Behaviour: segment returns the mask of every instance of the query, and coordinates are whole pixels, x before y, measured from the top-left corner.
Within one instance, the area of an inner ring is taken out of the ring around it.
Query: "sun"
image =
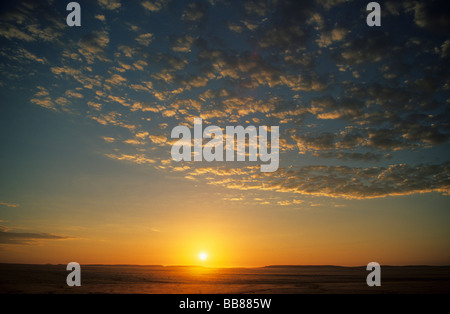
[[[199,255],[199,259],[203,261],[204,261],[206,260],[208,256],[207,253],[203,252],[202,251]]]

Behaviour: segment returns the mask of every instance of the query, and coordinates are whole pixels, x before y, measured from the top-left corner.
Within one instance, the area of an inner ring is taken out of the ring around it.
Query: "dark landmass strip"
[[[367,287],[366,278],[369,273],[365,267],[275,265],[257,268],[212,268],[197,266],[168,266],[154,265],[150,266],[118,265],[81,265],[81,287],[67,287],[66,278],[69,273],[64,265],[0,264],[0,294],[9,294],[34,293],[32,294],[76,293],[87,294],[91,293],[116,294],[156,293],[195,294],[211,293],[216,294],[325,294],[407,293],[450,293],[450,266],[381,266],[381,287]]]

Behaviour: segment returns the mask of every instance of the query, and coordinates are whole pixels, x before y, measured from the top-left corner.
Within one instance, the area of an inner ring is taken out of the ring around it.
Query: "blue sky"
[[[363,264],[370,256],[370,245],[382,260],[392,263],[448,263],[449,222],[449,69],[450,45],[449,4],[445,1],[381,1],[382,27],[367,27],[365,2],[336,0],[280,1],[180,1],[160,0],[138,1],[100,0],[79,2],[82,9],[82,27],[67,27],[65,1],[19,1],[2,5],[0,29],[0,98],[0,139],[3,147],[0,153],[0,245],[7,254],[2,261],[57,262],[72,257],[68,247],[75,246],[87,262],[194,263],[187,257],[172,253],[182,239],[190,238],[201,247],[202,239],[215,239],[226,247],[239,246],[234,253],[221,255],[212,265],[257,265],[281,263]],[[193,126],[193,118],[202,117],[205,125],[280,125],[280,168],[274,173],[260,174],[258,163],[175,163],[171,158],[171,129],[178,125]],[[162,252],[159,257],[139,257],[138,248],[130,249],[130,259],[115,255],[119,234],[125,246],[149,239],[152,250]],[[365,243],[356,239],[386,227],[386,235]],[[277,249],[280,258],[270,259],[266,253]],[[231,243],[216,233],[233,234]],[[428,259],[416,254],[417,250],[427,252]],[[345,252],[327,255],[331,248]],[[103,245],[104,249],[98,256],[92,253]],[[255,247],[255,252],[247,256],[247,247]],[[387,242],[397,237],[396,245]]]

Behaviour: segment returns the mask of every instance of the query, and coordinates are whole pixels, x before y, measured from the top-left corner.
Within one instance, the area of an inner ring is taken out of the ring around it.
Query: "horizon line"
[[[309,264],[301,265],[303,264],[276,264],[260,266],[217,266],[195,265],[197,264],[189,265],[180,265],[176,264],[172,265],[152,264],[113,264],[91,263],[84,264],[79,262],[80,265],[89,266],[123,266],[146,267],[190,267],[213,268],[256,268],[297,267],[329,267],[352,268],[356,268],[367,267],[367,265],[351,266],[340,265],[324,264],[317,265]],[[384,265],[380,264],[381,267],[450,267],[450,264],[435,265],[419,264],[393,265]],[[0,265],[24,265],[47,266],[51,266],[68,265],[63,263],[22,263],[4,262],[0,262]]]

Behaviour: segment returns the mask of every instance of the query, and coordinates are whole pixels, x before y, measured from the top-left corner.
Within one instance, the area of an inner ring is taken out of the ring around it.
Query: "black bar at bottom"
[[[0,302],[4,308],[9,306],[19,312],[41,309],[47,312],[60,313],[65,310],[93,313],[106,313],[110,311],[116,313],[134,313],[138,311],[142,313],[315,313],[332,313],[336,312],[351,313],[380,313],[396,311],[403,313],[407,311],[416,311],[424,310],[429,314],[448,307],[446,300],[449,295],[336,295],[299,295],[239,294],[235,295],[225,294],[198,294],[192,295],[168,294],[160,295],[156,294],[148,295],[103,294],[99,295],[77,294],[79,295],[0,295]]]

